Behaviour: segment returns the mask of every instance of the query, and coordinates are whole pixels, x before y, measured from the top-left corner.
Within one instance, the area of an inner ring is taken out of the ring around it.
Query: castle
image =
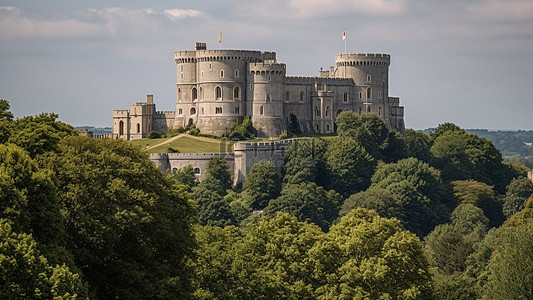
[[[304,133],[331,133],[335,131],[335,118],[341,111],[354,111],[360,114],[375,113],[384,119],[389,129],[405,134],[404,116],[403,107],[399,105],[399,98],[388,96],[390,55],[370,53],[344,53],[335,55],[335,66],[319,72],[319,76],[311,77],[286,76],[286,65],[276,61],[276,52],[267,52],[247,50],[208,50],[205,43],[197,43],[194,51],[176,51],[174,57],[177,68],[177,90],[176,111],[156,111],[153,95],[147,95],[146,102],[139,102],[131,105],[129,110],[113,110],[112,138],[122,138],[128,140],[139,139],[147,136],[151,131],[164,132],[170,128],[176,128],[193,124],[203,132],[220,136],[227,132],[233,122],[247,116],[251,116],[252,123],[261,137],[277,137],[286,129],[290,115],[294,114]]]

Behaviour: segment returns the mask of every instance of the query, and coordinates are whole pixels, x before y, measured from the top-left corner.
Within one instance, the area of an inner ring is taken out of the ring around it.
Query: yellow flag
[[[222,35],[222,31],[221,29],[219,36],[219,43],[221,43]]]

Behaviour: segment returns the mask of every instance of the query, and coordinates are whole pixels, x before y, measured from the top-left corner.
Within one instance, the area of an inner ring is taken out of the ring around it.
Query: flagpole
[[[344,32],[344,40],[345,46],[344,53],[346,54],[347,53],[346,46],[347,43],[346,38],[346,29]]]
[[[219,39],[219,49],[221,49],[222,34],[222,30],[220,30]]]

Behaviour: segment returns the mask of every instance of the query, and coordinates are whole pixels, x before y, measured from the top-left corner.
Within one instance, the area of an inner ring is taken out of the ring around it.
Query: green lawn
[[[181,153],[196,153],[223,152],[233,152],[233,142],[228,142],[215,139],[210,139],[210,141],[206,141],[194,139],[194,138],[185,136],[175,140],[175,141],[156,147],[151,147],[166,140],[165,138],[161,139],[146,139],[130,141],[134,144],[138,145],[144,149],[147,145],[151,146],[145,150],[149,153],[164,153],[177,151]]]

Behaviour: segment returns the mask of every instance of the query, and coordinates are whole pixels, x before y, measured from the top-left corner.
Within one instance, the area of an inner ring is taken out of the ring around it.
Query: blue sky
[[[0,98],[8,99],[16,116],[33,115],[42,112],[57,112],[62,121],[75,125],[111,126],[112,109],[127,109],[131,103],[145,100],[145,94],[153,94],[158,110],[174,110],[176,75],[173,52],[179,50],[192,50],[196,41],[206,42],[209,48],[218,48],[218,33],[223,30],[222,47],[228,49],[251,49],[277,52],[278,61],[286,63],[288,75],[317,75],[319,69],[334,65],[334,55],[344,51],[342,32],[347,30],[347,52],[374,52],[391,54],[390,81],[390,96],[399,96],[404,109],[407,128],[424,129],[445,122],[453,122],[464,128],[513,129],[533,130],[533,0],[420,1],[410,0],[327,0],[139,1],[50,1],[0,0]]]

